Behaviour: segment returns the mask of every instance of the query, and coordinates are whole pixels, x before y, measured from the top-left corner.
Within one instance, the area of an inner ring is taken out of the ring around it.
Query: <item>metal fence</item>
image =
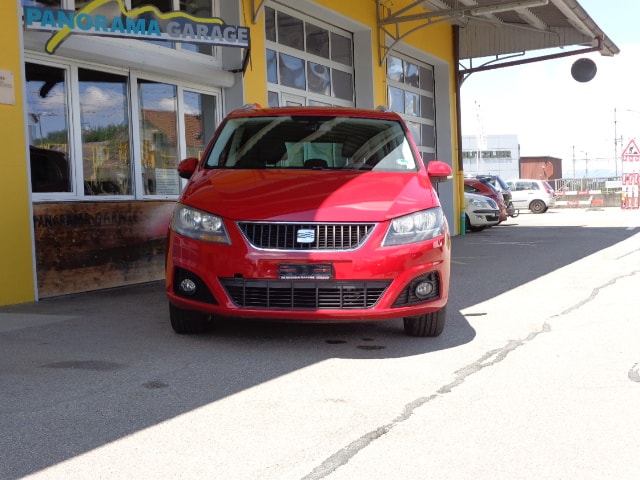
[[[567,178],[548,180],[548,183],[553,187],[556,192],[568,192],[591,191],[600,191],[603,193],[615,193],[621,191],[622,180],[622,176],[612,177],[588,178]]]

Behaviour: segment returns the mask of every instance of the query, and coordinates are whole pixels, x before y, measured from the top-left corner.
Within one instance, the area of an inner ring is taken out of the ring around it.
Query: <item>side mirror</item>
[[[440,182],[447,181],[452,175],[452,171],[451,166],[444,162],[436,160],[428,162],[427,171],[428,175],[432,181],[436,182]]]
[[[177,166],[178,173],[181,178],[188,179],[192,176],[199,162],[197,158],[193,157],[189,157],[179,162],[178,167]]]

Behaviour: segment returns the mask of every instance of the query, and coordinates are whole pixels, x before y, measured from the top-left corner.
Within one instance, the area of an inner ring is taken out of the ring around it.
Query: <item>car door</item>
[[[520,209],[524,209],[528,208],[529,203],[533,194],[531,187],[530,182],[524,181],[514,181],[511,190],[512,196],[512,200],[514,207]]]

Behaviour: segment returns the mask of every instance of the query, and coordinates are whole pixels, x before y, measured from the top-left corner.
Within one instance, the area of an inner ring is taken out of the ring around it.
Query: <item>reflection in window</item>
[[[309,91],[326,95],[331,95],[331,86],[330,69],[323,65],[312,62],[307,62],[307,71],[309,87]]]
[[[404,113],[405,106],[404,95],[404,91],[396,87],[389,87],[389,106],[390,110],[400,113]]]
[[[276,52],[270,49],[266,49],[267,74],[267,81],[273,83],[278,83],[277,61]]]
[[[138,91],[140,110],[140,132],[144,190],[145,194],[156,195],[177,195],[179,191],[179,178],[177,174],[178,153],[177,148],[177,107],[176,103],[177,87],[173,85],[138,79]]]
[[[420,116],[420,96],[417,94],[409,92],[405,92],[405,113],[411,115],[416,116]]]
[[[305,60],[281,53],[279,55],[279,67],[280,83],[283,85],[300,89],[305,89],[306,87],[304,61]]]
[[[185,91],[183,95],[185,110],[184,120],[185,126],[187,157],[195,157],[200,159],[208,140],[213,136],[216,126],[216,96]]]
[[[398,82],[404,82],[404,77],[403,64],[401,59],[391,56],[387,56],[387,77],[391,80]]]
[[[405,83],[414,87],[419,88],[420,84],[419,77],[419,70],[418,66],[409,62],[405,62]]]
[[[127,77],[118,75],[80,68],[78,72],[80,99],[80,112],[84,184],[85,194],[96,195],[132,195],[132,176],[129,134],[129,117],[127,93]]]
[[[28,130],[30,147],[32,192],[72,192],[72,181],[71,160],[69,156],[69,132],[67,102],[67,73],[65,69],[31,63],[26,63],[25,68],[28,117]]]

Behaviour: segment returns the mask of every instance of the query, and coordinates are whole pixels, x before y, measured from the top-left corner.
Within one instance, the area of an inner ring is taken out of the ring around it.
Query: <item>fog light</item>
[[[186,294],[190,295],[194,294],[196,290],[196,286],[195,282],[190,279],[186,278],[181,281],[179,285],[181,290]]]
[[[434,290],[434,285],[430,282],[423,281],[419,283],[415,288],[414,292],[416,296],[421,299],[427,298],[431,295]]]

